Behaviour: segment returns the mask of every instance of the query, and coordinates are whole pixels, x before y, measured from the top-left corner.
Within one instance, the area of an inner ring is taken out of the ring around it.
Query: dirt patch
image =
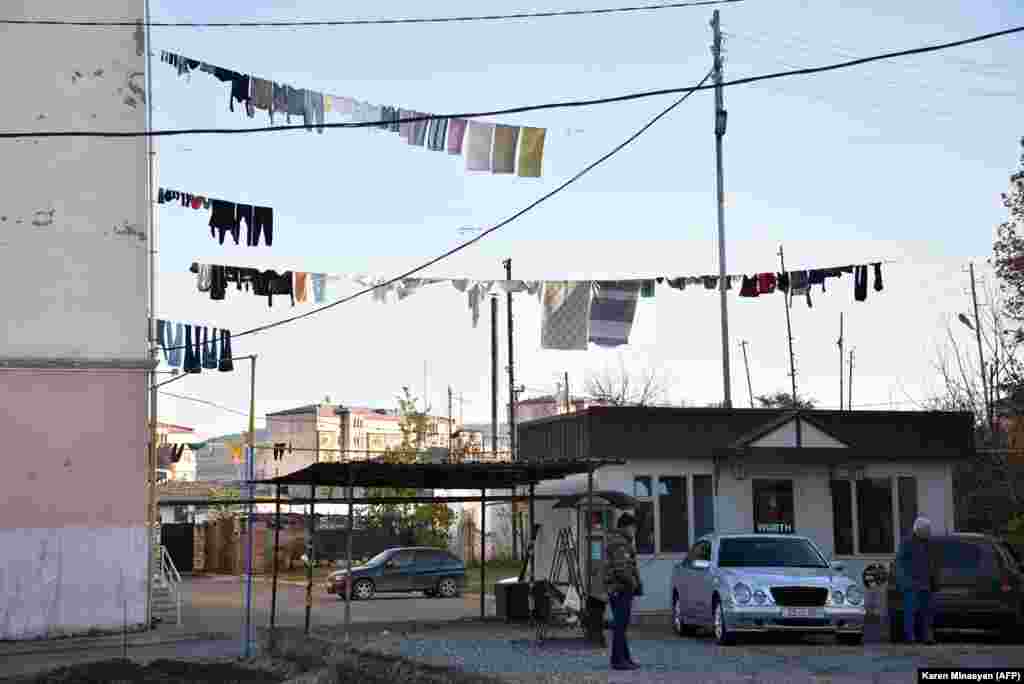
[[[63,667],[46,673],[7,680],[13,684],[104,684],[130,683],[137,684],[278,684],[288,679],[290,673],[265,671],[233,662],[214,662],[204,663],[162,659],[143,664],[122,658]]]

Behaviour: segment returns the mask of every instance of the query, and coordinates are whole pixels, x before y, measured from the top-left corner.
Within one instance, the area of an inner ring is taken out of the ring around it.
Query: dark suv
[[[938,590],[934,595],[934,628],[939,629],[974,629],[997,630],[1011,638],[1024,631],[1024,564],[1014,548],[1001,540],[982,534],[959,533],[950,535],[935,535],[931,539],[939,568]],[[895,573],[890,571],[888,598],[891,640],[904,641],[903,595],[897,588]]]
[[[446,550],[426,547],[405,547],[386,550],[360,566],[352,567],[352,597],[357,600],[369,600],[378,592],[423,592],[427,597],[439,596],[445,598],[456,597],[466,586],[466,569],[464,563]],[[329,574],[325,587],[326,591],[344,598],[347,590],[348,573],[345,569]]]

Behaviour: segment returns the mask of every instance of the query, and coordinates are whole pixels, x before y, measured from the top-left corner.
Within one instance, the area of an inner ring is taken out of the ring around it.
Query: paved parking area
[[[574,633],[566,632],[557,639],[538,646],[528,629],[500,624],[447,626],[422,633],[395,635],[375,641],[372,648],[440,665],[454,665],[466,670],[501,675],[517,682],[542,682],[632,684],[662,684],[685,682],[801,683],[806,682],[840,684],[848,682],[916,682],[918,667],[1024,667],[1024,649],[1018,645],[1005,645],[994,639],[943,635],[937,647],[873,643],[859,647],[841,646],[828,639],[802,640],[757,639],[731,647],[719,647],[706,637],[678,638],[666,628],[635,628],[630,644],[634,658],[645,667],[636,672],[608,672],[608,651],[584,646]]]
[[[245,588],[241,578],[222,576],[194,576],[183,581],[182,612],[184,628],[232,634],[239,633],[242,628],[245,604]],[[429,599],[419,594],[378,594],[373,600],[352,602],[351,615],[353,623],[381,622],[386,623],[414,620],[443,621],[479,616],[479,596],[467,596],[451,599]],[[304,625],[306,596],[305,585],[278,583],[276,624],[283,627]],[[336,596],[326,594],[321,586],[313,585],[311,620],[313,626],[344,625],[346,603]],[[253,582],[252,613],[254,625],[269,626],[272,589],[270,581],[257,580]],[[488,599],[485,609],[493,614],[494,600]]]

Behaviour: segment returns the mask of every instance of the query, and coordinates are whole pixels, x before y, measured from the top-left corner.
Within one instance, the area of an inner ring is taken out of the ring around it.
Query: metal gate
[[[161,544],[166,547],[175,566],[179,572],[192,572],[194,556],[194,523],[164,523],[161,527]]]

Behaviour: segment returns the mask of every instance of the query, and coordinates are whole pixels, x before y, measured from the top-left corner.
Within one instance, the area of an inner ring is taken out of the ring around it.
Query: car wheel
[[[352,591],[352,597],[356,600],[367,600],[372,599],[375,593],[375,588],[373,582],[368,579],[360,579],[353,584]]]
[[[905,641],[904,636],[904,622],[902,613],[892,612],[889,617],[890,639],[890,643],[902,643]]]
[[[672,605],[673,627],[674,632],[679,636],[684,636],[688,633],[689,629],[683,618],[681,604],[677,595],[674,595]]]
[[[860,646],[863,642],[863,634],[837,634],[837,642],[842,645],[851,646]]]
[[[458,587],[456,581],[452,578],[444,578],[439,581],[436,592],[441,598],[452,598],[456,596],[458,592]]]
[[[713,604],[713,632],[714,638],[717,644],[725,646],[734,644],[735,640],[734,636],[728,629],[724,616],[724,612],[719,601],[715,600]]]

